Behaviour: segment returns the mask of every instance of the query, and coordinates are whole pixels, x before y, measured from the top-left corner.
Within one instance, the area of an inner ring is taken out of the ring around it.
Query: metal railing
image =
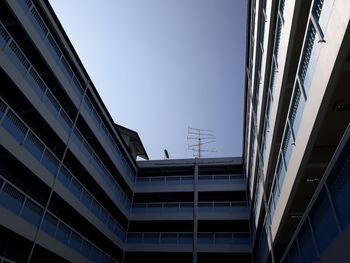
[[[133,213],[193,213],[193,202],[164,202],[160,203],[133,203],[131,211]],[[247,201],[226,201],[224,202],[198,202],[198,212],[203,213],[228,212],[247,211]]]
[[[230,245],[241,244],[245,244],[249,245],[250,243],[250,233],[246,232],[199,232],[198,235],[198,244],[206,244],[219,245],[226,244]]]
[[[128,232],[127,243],[138,244],[193,244],[193,232]],[[229,245],[242,244],[250,244],[250,234],[246,232],[199,232],[197,238],[199,245],[204,244],[220,245],[225,244]]]
[[[246,180],[243,174],[239,174],[241,175],[199,175],[198,178],[198,184],[245,184],[246,182]]]
[[[29,85],[40,99],[45,105],[50,112],[57,120],[63,128],[67,135],[68,135],[73,127],[73,123],[69,116],[65,111],[53,94],[46,85],[38,73],[32,65],[19,47],[6,30],[2,23],[0,22],[0,40],[4,41],[5,45],[3,46],[3,50],[28,82],[31,85]]]
[[[22,218],[29,223],[39,228],[43,215],[44,219],[41,228],[42,230],[70,248],[78,253],[94,262],[105,263],[118,262],[112,258],[75,230],[50,212],[46,211],[44,216],[45,208],[7,180],[4,177],[0,176],[0,205],[12,212],[14,214]]]
[[[110,215],[107,211],[80,182],[64,167],[62,167],[59,173],[58,178],[61,183],[66,186],[77,199],[87,208],[113,233],[121,240],[125,240],[125,231],[123,228],[114,217]]]
[[[220,202],[214,201],[216,202],[198,202],[198,212],[200,213],[209,212],[223,212],[227,213],[243,211],[248,211],[247,202],[245,201],[226,201]]]
[[[129,232],[127,236],[126,243],[140,244],[192,244],[193,242],[193,233],[191,232]]]
[[[77,128],[74,128],[72,136],[72,141],[74,142],[78,149],[80,149],[83,154],[93,166],[97,173],[107,184],[113,191],[112,191],[115,196],[120,199],[121,202],[126,210],[129,211],[131,206],[131,202],[123,190],[99,158],[98,156]]]
[[[167,185],[193,185],[194,181],[194,177],[192,176],[163,176],[155,177],[157,176],[153,177],[137,177],[136,180],[136,185],[143,186],[148,186]]]
[[[175,185],[194,185],[194,176],[155,176],[153,177],[136,177],[136,185],[142,186]],[[246,180],[243,175],[198,175],[198,184],[245,184]]]
[[[119,147],[108,130],[104,122],[97,112],[97,111],[90,99],[86,96],[85,95],[83,102],[83,106],[85,109],[89,114],[92,119],[94,124],[95,124],[97,129],[100,133],[104,139],[106,143],[112,151],[114,155],[121,165],[129,179],[133,182],[134,182],[136,177],[134,172],[131,168],[121,151]]]
[[[193,202],[164,202],[162,203],[133,203],[131,211],[133,213],[192,213],[193,211]]]
[[[265,109],[263,130],[262,138],[260,144],[260,152],[262,157],[262,162],[264,162],[266,147],[267,132],[269,131],[270,123],[269,125],[270,113],[271,105],[273,101],[273,92],[278,71],[278,61],[280,44],[283,24],[284,24],[284,8],[285,2],[284,0],[280,0],[278,10],[278,18],[276,23],[276,27],[274,39],[274,43],[273,50],[270,74],[270,81],[268,89]]]

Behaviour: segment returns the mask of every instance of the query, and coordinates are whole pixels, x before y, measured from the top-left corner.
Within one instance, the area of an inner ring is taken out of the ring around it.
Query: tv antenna
[[[188,134],[187,139],[188,141],[193,140],[197,141],[196,142],[195,144],[189,144],[187,149],[193,151],[193,156],[200,158],[205,157],[208,155],[203,155],[203,152],[217,152],[215,151],[201,148],[204,146],[202,145],[216,142],[216,139],[214,135],[214,131],[212,130],[200,129],[196,128],[188,127]]]

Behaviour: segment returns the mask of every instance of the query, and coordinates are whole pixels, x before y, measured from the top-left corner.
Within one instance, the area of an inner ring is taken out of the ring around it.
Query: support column
[[[193,211],[193,252],[192,263],[197,263],[197,244],[198,226],[198,222],[197,218],[198,214],[198,187],[197,189],[198,183],[198,175],[199,171],[197,162],[197,158],[195,158],[194,169],[194,192]]]

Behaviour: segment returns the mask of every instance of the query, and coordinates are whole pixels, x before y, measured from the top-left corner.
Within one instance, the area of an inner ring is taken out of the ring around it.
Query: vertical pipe
[[[52,196],[54,192],[54,188],[56,183],[58,179],[59,173],[63,164],[63,162],[67,153],[68,149],[68,145],[73,135],[74,129],[76,126],[77,121],[82,107],[83,101],[89,86],[89,83],[87,83],[87,87],[85,89],[77,109],[77,113],[75,116],[72,127],[66,142],[65,143],[65,148],[57,170],[56,175],[50,188],[50,192],[43,212],[39,226],[37,228],[35,235],[27,261],[27,263],[30,263],[32,258],[33,254],[37,241],[38,235],[44,220],[45,215],[48,210],[49,205],[51,201]]]

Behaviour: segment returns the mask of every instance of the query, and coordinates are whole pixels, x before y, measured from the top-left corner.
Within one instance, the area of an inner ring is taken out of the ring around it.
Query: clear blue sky
[[[245,53],[246,0],[71,0],[67,1],[49,0],[115,122],[138,132],[151,159],[164,159],[163,149],[168,149],[172,158],[185,158],[192,157],[192,152],[186,150],[188,143],[186,138],[188,126],[215,130],[216,143],[204,147],[218,152],[208,154],[212,157],[241,156],[243,136],[243,85]]]

